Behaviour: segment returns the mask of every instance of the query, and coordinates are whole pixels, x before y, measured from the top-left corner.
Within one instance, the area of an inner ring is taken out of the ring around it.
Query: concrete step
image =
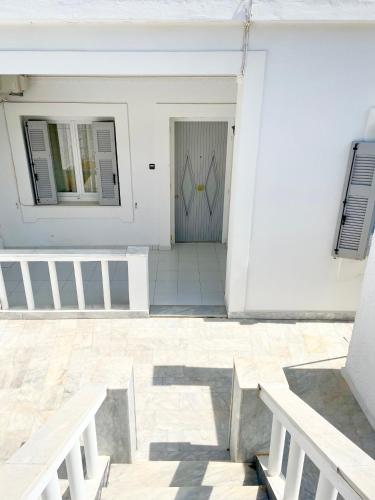
[[[125,492],[127,487],[137,486],[182,487],[232,485],[239,486],[248,485],[259,485],[258,481],[256,471],[247,464],[228,462],[202,461],[150,461],[131,464],[112,464],[110,470],[108,486],[114,485],[121,486]]]
[[[230,485],[226,486],[175,487],[132,487],[127,490],[114,488],[103,489],[101,500],[177,500],[212,500],[269,500],[264,486],[241,486]]]

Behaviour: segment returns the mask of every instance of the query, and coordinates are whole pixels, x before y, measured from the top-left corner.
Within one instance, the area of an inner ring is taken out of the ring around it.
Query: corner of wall
[[[350,390],[370,424],[375,431],[375,417],[370,411],[367,405],[365,400],[357,389],[354,381],[350,374],[350,373],[346,366],[341,369],[341,373],[344,379],[348,385]]]

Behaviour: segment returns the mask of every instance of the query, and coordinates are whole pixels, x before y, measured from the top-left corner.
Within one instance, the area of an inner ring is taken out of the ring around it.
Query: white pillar
[[[72,500],[86,500],[86,492],[84,480],[82,461],[79,441],[77,440],[75,444],[70,452],[66,458],[66,465],[69,484],[70,495]]]
[[[144,312],[149,312],[149,284],[148,261],[148,247],[128,247],[127,254],[129,255],[128,264],[129,299],[130,306],[130,310]]]
[[[98,466],[98,454],[97,439],[95,423],[94,417],[83,433],[83,439],[85,455],[86,462],[87,476],[90,480],[95,476]]]
[[[238,78],[238,92],[236,114],[236,122],[231,187],[228,239],[227,271],[226,276],[226,300],[229,316],[233,316],[246,310],[246,302],[250,248],[253,218],[253,213],[259,137],[260,132],[264,76],[266,57],[265,51],[254,52],[248,52],[245,76]]]
[[[111,294],[110,287],[109,268],[108,261],[101,261],[102,281],[103,291],[104,303],[104,307],[107,311],[111,309]]]
[[[305,454],[303,450],[293,438],[291,438],[290,445],[288,461],[283,500],[298,500],[302,476]]]
[[[9,304],[8,302],[6,289],[2,270],[0,263],[0,309],[6,310],[9,309]]]
[[[23,280],[24,287],[26,298],[27,306],[29,310],[34,310],[35,306],[32,286],[29,269],[28,262],[24,261],[21,261],[20,263]]]
[[[57,472],[55,472],[44,490],[41,496],[43,500],[61,500],[62,498]]]
[[[316,494],[315,499],[316,500],[336,500],[337,498],[338,492],[336,489],[328,480],[323,474],[324,473],[320,472],[319,480]]]
[[[366,266],[358,308],[356,314],[352,337],[350,342],[348,355],[345,368],[343,370],[343,374],[359,404],[373,427],[375,427],[375,392],[372,386],[371,381],[375,379],[375,297],[375,238],[373,238]]]
[[[271,435],[270,450],[268,464],[268,476],[278,476],[281,474],[283,455],[285,440],[286,430],[274,415],[273,418]]]
[[[83,284],[82,275],[81,264],[78,260],[73,262],[74,268],[75,279],[77,295],[78,307],[79,310],[84,310],[85,308],[85,301]]]
[[[56,265],[54,261],[49,261],[48,264],[50,278],[52,294],[53,296],[54,308],[58,310],[61,309],[61,304],[59,288],[57,274],[56,269]]]

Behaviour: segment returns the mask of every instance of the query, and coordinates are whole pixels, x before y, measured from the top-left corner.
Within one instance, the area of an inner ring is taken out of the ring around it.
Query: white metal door
[[[175,123],[175,233],[176,242],[211,241],[221,241],[222,236],[225,176],[227,145],[228,123],[223,121],[217,122],[192,121],[186,122],[180,121]]]

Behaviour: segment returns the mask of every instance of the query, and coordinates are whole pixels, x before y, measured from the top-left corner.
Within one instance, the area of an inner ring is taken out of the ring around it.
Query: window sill
[[[45,206],[55,207],[62,206],[73,206],[77,207],[82,206],[92,206],[105,207],[105,205],[101,205],[97,202],[93,201],[61,201],[56,204],[58,205],[42,205]],[[37,205],[35,206],[39,206],[41,205]]]

